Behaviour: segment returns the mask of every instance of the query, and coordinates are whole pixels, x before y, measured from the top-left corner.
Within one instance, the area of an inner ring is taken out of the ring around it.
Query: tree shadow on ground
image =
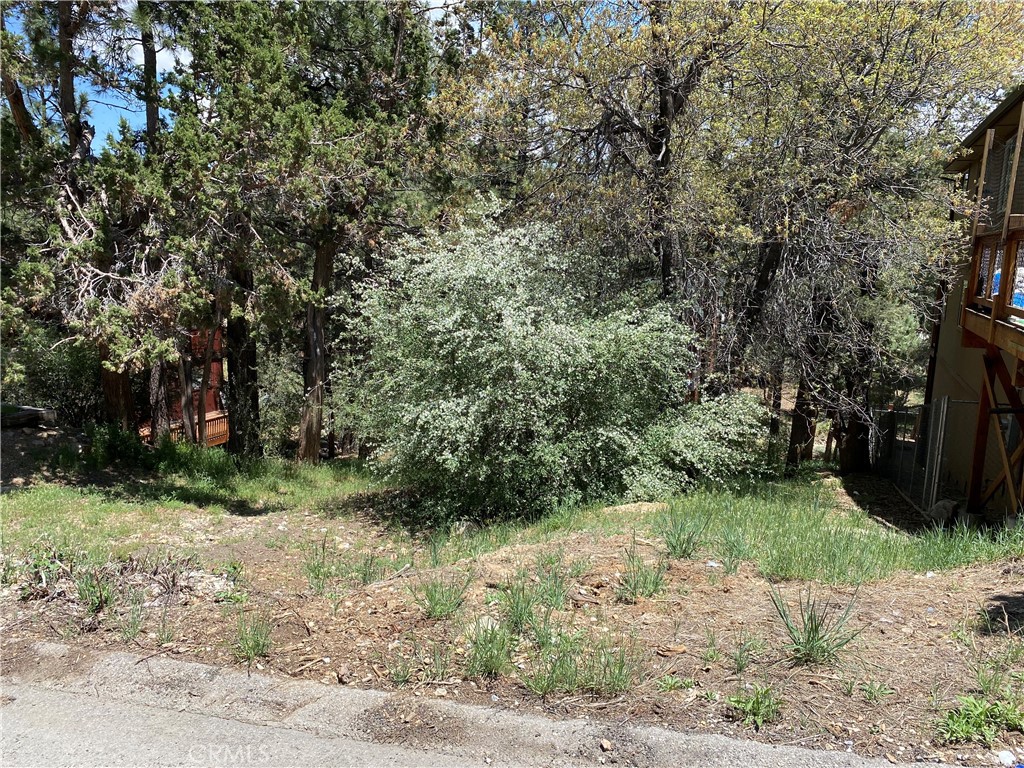
[[[886,527],[910,534],[921,534],[934,524],[927,519],[909,502],[901,495],[891,481],[874,475],[866,474],[850,474],[839,477],[841,487],[857,506],[877,522]]]
[[[103,485],[94,483],[90,486],[112,501],[139,503],[152,503],[169,502],[186,504],[199,507],[221,506],[230,514],[238,516],[259,516],[285,510],[285,505],[280,502],[255,504],[248,500],[238,498],[234,484],[226,480],[216,488],[191,486],[158,478],[136,478],[126,479],[122,477],[119,481]]]
[[[1010,591],[999,594],[990,597],[983,609],[979,629],[979,633],[987,635],[1024,635],[1024,591],[1015,592]],[[1020,580],[1024,575],[1024,566],[1017,564],[1012,564],[1002,571],[1014,580]]]

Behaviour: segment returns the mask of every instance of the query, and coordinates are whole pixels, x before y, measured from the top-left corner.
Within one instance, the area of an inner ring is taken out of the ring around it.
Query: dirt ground
[[[165,536],[146,541],[141,555],[116,566],[120,585],[143,590],[145,619],[140,634],[129,642],[123,637],[124,605],[88,615],[67,572],[42,588],[15,581],[0,592],[2,655],[7,670],[26,663],[31,642],[51,638],[98,650],[117,648],[244,668],[232,649],[240,616],[264,615],[272,622],[271,649],[255,666],[266,673],[336,685],[409,690],[422,701],[448,699],[560,716],[587,716],[621,724],[651,724],[887,758],[892,762],[939,761],[979,766],[993,764],[994,753],[1005,748],[1024,756],[1024,735],[1004,733],[992,750],[977,744],[946,745],[937,738],[936,721],[961,695],[979,692],[986,663],[1019,642],[1024,624],[1024,562],[1009,561],[950,572],[901,575],[854,589],[813,588],[838,611],[854,600],[849,627],[860,633],[834,666],[792,666],[785,651],[787,636],[770,598],[770,584],[747,562],[734,574],[705,559],[671,561],[659,596],[628,605],[617,598],[630,536],[589,533],[560,534],[543,543],[511,546],[432,569],[426,541],[405,552],[374,517],[274,510],[263,515],[229,516],[216,522],[192,511],[182,527],[190,533],[187,558],[181,540]],[[567,602],[551,617],[563,630],[580,630],[591,642],[630,647],[642,662],[643,678],[622,695],[601,696],[580,692],[539,697],[529,692],[519,677],[530,661],[527,649],[513,651],[513,669],[496,679],[470,679],[464,669],[473,627],[503,621],[497,598],[510,576],[544,557],[560,557],[572,574]],[[306,574],[312,542],[327,542],[340,551],[370,552],[395,564],[370,585],[343,577],[324,594],[314,594]],[[884,482],[865,477],[855,496],[825,477],[841,505],[867,506],[884,524],[909,528],[917,517]],[[428,619],[415,594],[429,579],[464,575],[473,579],[459,613],[448,619]],[[740,722],[728,698],[766,684],[781,698],[781,718],[758,729]],[[444,737],[424,724],[417,704],[406,711],[372,717],[379,738],[413,744]],[[789,582],[778,586],[783,597],[793,607],[809,585]],[[447,675],[437,678],[429,655],[437,650],[451,654]],[[662,691],[657,681],[669,673],[694,684],[678,690]],[[637,547],[650,562],[658,557],[661,543],[638,538]],[[1005,673],[1019,685],[1024,671],[1018,659]],[[606,514],[630,515],[636,509],[619,506]]]

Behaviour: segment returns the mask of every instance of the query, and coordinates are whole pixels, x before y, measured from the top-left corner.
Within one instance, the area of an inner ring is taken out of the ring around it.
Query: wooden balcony
[[[212,411],[206,414],[206,444],[211,447],[228,443],[229,433],[228,415],[226,411]],[[177,421],[171,423],[169,437],[174,442],[180,442],[184,437],[184,425],[182,421]],[[151,429],[148,424],[139,430],[140,436],[144,442],[150,442]]]

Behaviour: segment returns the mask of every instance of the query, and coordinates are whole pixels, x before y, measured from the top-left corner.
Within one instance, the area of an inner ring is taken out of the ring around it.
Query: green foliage
[[[628,642],[615,647],[608,641],[602,640],[589,658],[586,668],[585,688],[597,694],[607,696],[620,694],[629,690],[643,679],[643,669],[638,649]]]
[[[773,587],[770,594],[772,602],[785,627],[791,641],[786,647],[793,662],[799,665],[825,664],[837,661],[840,653],[860,632],[846,629],[846,624],[853,610],[855,598],[851,598],[841,613],[831,606],[828,597],[822,602],[809,590],[799,598],[799,616],[794,619],[780,592]]]
[[[634,532],[632,544],[625,554],[624,571],[617,592],[617,597],[622,601],[628,603],[635,603],[641,598],[649,598],[661,591],[667,566],[666,562],[662,560],[653,565],[648,565],[638,551],[636,537]]]
[[[728,697],[728,702],[745,725],[752,725],[756,730],[773,721],[778,717],[781,702],[769,686],[754,685],[751,692]]]
[[[252,664],[257,658],[267,656],[270,650],[272,625],[268,617],[258,612],[246,614],[243,610],[239,615],[234,650],[235,657],[239,660]]]
[[[1024,731],[1024,713],[1019,706],[1004,701],[992,702],[968,696],[958,697],[959,705],[947,711],[938,724],[938,732],[943,740],[950,743],[979,742],[990,748],[1001,730]]]
[[[415,601],[424,611],[428,618],[435,619],[446,618],[455,614],[461,606],[471,581],[471,576],[467,575],[463,577],[455,576],[441,576],[424,582],[417,586],[411,586],[410,590]]]
[[[89,614],[97,614],[105,608],[113,604],[116,598],[116,587],[109,575],[100,568],[93,568],[76,576],[75,583],[79,601]]]
[[[379,466],[393,482],[412,488],[443,515],[531,514],[552,509],[557,503],[598,497],[624,489],[624,477],[643,434],[665,408],[681,400],[687,358],[685,330],[664,311],[617,308],[600,304],[593,293],[596,276],[583,268],[591,263],[562,241],[550,226],[532,225],[501,231],[487,222],[400,244],[386,280],[377,281],[364,305],[373,352],[371,375],[361,390],[366,397],[365,430],[379,439]]]
[[[556,692],[574,692],[580,689],[585,681],[585,671],[584,663],[585,649],[581,635],[560,632],[554,633],[546,633],[542,632],[537,651],[532,655],[529,665],[520,672],[519,676],[524,685],[533,693],[543,696]]]
[[[534,608],[538,603],[538,598],[535,591],[527,581],[526,573],[520,572],[515,579],[509,579],[503,588],[500,595],[506,624],[512,633],[519,634],[532,624],[534,617]]]
[[[2,360],[2,385],[4,401],[13,404],[54,408],[60,424],[79,428],[103,418],[103,397],[100,385],[100,360],[94,348],[86,344],[70,340],[66,329],[52,328],[30,321],[10,327],[5,320],[3,331]],[[11,309],[5,300],[3,307],[6,312]]]
[[[739,486],[743,479],[770,477],[775,471],[769,455],[766,439],[767,411],[757,398],[741,393],[737,393],[706,400],[680,408],[661,418],[646,431],[638,463],[626,473],[630,496],[640,499],[660,499],[693,488],[699,484]]]
[[[669,557],[677,559],[688,559],[694,557],[701,545],[703,535],[710,523],[710,517],[698,518],[687,514],[678,508],[677,504],[670,504],[669,512],[660,519],[657,525],[657,530],[664,540]]]
[[[674,691],[694,688],[696,684],[692,678],[683,679],[673,674],[668,674],[663,676],[656,681],[659,692],[670,692]]]
[[[514,644],[513,638],[505,628],[497,624],[488,626],[478,624],[470,636],[470,644],[466,662],[466,673],[472,677],[496,678],[507,670],[510,664],[510,657]]]
[[[341,572],[341,563],[340,558],[333,546],[329,546],[326,535],[322,540],[307,549],[304,561],[304,571],[311,589],[316,595],[324,594],[332,580],[338,577]]]

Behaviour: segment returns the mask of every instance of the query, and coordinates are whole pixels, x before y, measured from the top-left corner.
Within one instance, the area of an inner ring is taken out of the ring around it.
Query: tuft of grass
[[[895,693],[896,691],[883,682],[877,681],[867,681],[862,683],[859,687],[864,696],[866,701],[873,703],[877,703],[882,701]]]
[[[317,595],[321,595],[325,593],[331,581],[339,576],[341,567],[340,559],[334,548],[328,545],[326,533],[322,540],[308,548],[306,552],[303,567],[311,590]]]
[[[441,682],[446,680],[450,677],[451,667],[451,652],[449,643],[432,642],[428,648],[419,650],[417,654],[427,682]]]
[[[751,726],[758,730],[766,724],[775,720],[778,716],[781,702],[769,686],[754,685],[750,693],[739,694],[728,698],[728,702],[738,719],[742,721],[744,725]]]
[[[721,651],[719,650],[716,636],[710,628],[705,630],[706,646],[701,658],[705,664],[710,664],[721,660]]]
[[[616,647],[605,641],[601,641],[588,661],[586,672],[586,689],[600,695],[615,695],[628,691],[644,677],[639,651],[631,644],[625,643]]]
[[[75,578],[78,599],[88,613],[93,615],[97,614],[105,608],[113,604],[116,596],[116,590],[113,581],[99,567],[88,571]]]
[[[844,610],[840,613],[831,608],[827,599],[820,603],[810,590],[799,598],[799,616],[794,620],[786,603],[777,589],[773,587],[770,592],[772,602],[788,633],[791,641],[785,647],[794,663],[800,665],[808,665],[832,663],[838,660],[839,653],[860,633],[845,628],[853,609],[855,598],[851,598]]]
[[[519,572],[514,580],[510,578],[502,589],[499,599],[502,605],[506,625],[511,632],[518,635],[533,623],[534,617],[534,609],[539,601],[537,594],[527,582],[525,573]]]
[[[240,611],[234,647],[235,658],[240,661],[244,661],[251,665],[256,658],[268,656],[271,645],[271,634],[272,628],[270,620],[265,616],[257,612],[248,614]]]
[[[446,618],[455,614],[461,606],[472,579],[468,574],[463,579],[456,576],[435,578],[416,586],[411,586],[410,591],[414,600],[424,611],[428,618],[435,619]]]
[[[742,673],[747,669],[758,653],[762,652],[765,646],[764,641],[756,637],[748,636],[744,634],[740,638],[740,643],[733,652],[732,659],[735,673]]]
[[[663,559],[653,566],[646,563],[638,551],[636,537],[634,532],[632,544],[625,554],[625,564],[623,576],[617,594],[620,601],[628,603],[635,603],[642,597],[646,598],[651,597],[660,592],[663,587],[665,573],[667,569],[667,565]]]
[[[374,553],[367,553],[357,561],[353,569],[353,573],[359,583],[365,586],[379,581],[383,579],[387,573],[388,569],[388,561],[378,556]]]
[[[396,654],[385,658],[385,666],[388,671],[389,678],[393,684],[399,687],[403,686],[409,683],[412,677],[413,669],[412,661],[400,654]]]
[[[519,677],[526,688],[535,694],[543,697],[555,692],[571,693],[580,689],[584,678],[584,671],[579,663],[584,654],[582,639],[580,634],[557,633],[544,635],[545,643],[534,653],[527,668],[521,671]]]
[[[537,577],[536,594],[538,602],[551,608],[558,609],[563,608],[570,588],[567,570],[564,566],[564,552],[559,549],[555,552],[539,555],[537,561]]]
[[[658,522],[657,531],[663,539],[669,556],[675,559],[690,559],[696,554],[703,542],[703,536],[711,521],[710,515],[706,515],[699,517],[688,515],[673,504],[668,513]]]
[[[127,597],[126,604],[117,621],[118,629],[123,641],[127,643],[136,639],[140,633],[145,620],[144,597],[141,591],[133,590]]]
[[[941,738],[948,743],[979,742],[990,748],[1001,730],[1008,730],[1024,731],[1024,714],[1018,705],[1003,701],[992,702],[968,696],[958,697],[959,705],[947,711],[938,724],[938,731]]]
[[[513,641],[512,637],[507,630],[499,625],[493,626],[478,626],[470,638],[470,645],[466,663],[466,674],[473,677],[496,678],[509,668]]]

